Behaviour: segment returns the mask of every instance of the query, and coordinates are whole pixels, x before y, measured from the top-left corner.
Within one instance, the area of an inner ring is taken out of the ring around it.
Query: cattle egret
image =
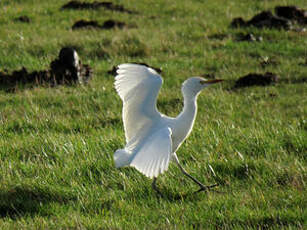
[[[182,91],[184,102],[183,111],[175,118],[169,117],[158,112],[156,104],[158,94],[162,84],[162,77],[152,68],[136,64],[122,64],[118,66],[116,78],[115,79],[115,86],[116,90],[123,102],[122,116],[124,125],[126,144],[125,149],[118,149],[114,155],[115,166],[118,167],[130,166],[134,167],[149,178],[153,178],[152,186],[158,192],[156,185],[156,179],[158,175],[166,171],[168,168],[170,161],[174,161],[185,175],[191,179],[201,187],[198,191],[208,190],[213,187],[217,186],[217,184],[206,186],[186,172],[179,162],[176,152],[183,142],[191,132],[195,119],[197,111],[197,98],[202,89],[212,84],[223,81],[219,79],[209,80],[199,77],[192,77],[186,80],[182,85]]]

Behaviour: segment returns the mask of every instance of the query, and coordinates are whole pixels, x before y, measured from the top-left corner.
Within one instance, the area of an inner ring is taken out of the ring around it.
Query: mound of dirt
[[[36,71],[30,72],[24,67],[20,70],[14,71],[10,74],[4,72],[0,72],[0,86],[14,86],[20,84],[47,84],[52,86],[60,84],[85,83],[87,83],[90,78],[92,74],[91,68],[87,65],[83,65],[79,59],[77,52],[73,48],[65,47],[61,49],[58,58],[51,62],[50,69],[46,70]]]
[[[67,47],[63,47],[65,48],[62,48],[59,54],[59,58],[52,61],[50,65],[51,71],[53,75],[56,80],[56,83],[87,83],[90,78],[92,73],[92,69],[87,65],[82,64],[77,53],[74,49]]]
[[[276,6],[275,8],[275,12],[277,16],[288,19],[289,20],[295,21],[301,24],[307,24],[307,11],[299,8],[295,6]]]
[[[154,67],[147,64],[143,62],[130,62],[133,64],[138,64],[143,65],[147,67],[149,67],[153,69],[158,73],[160,74],[162,73],[162,69],[160,68]],[[113,66],[111,70],[110,70],[106,72],[111,75],[116,76],[116,71],[118,68],[117,66]]]
[[[126,27],[126,23],[119,21],[112,20],[108,20],[104,22],[102,26],[103,29],[121,28]]]
[[[93,29],[97,29],[95,28],[101,29],[101,24],[100,26],[98,22],[93,20],[89,21],[85,20],[81,19],[83,20],[76,21],[72,27],[73,31],[75,29],[88,28]]]
[[[295,6],[277,6],[276,5],[275,10],[276,15],[273,15],[272,12],[268,11],[262,11],[261,13],[257,14],[251,19],[247,21],[240,17],[232,19],[231,26],[236,28],[239,27],[256,26],[254,27],[262,28],[266,27],[267,28],[275,28],[279,29],[283,28],[288,30],[293,28],[293,24],[298,23],[303,24],[307,24],[307,11],[299,8]]]
[[[90,29],[109,29],[118,28],[123,29],[121,28],[127,27],[126,23],[120,21],[110,20],[105,21],[101,26],[97,21],[93,20],[89,21],[85,20],[78,20],[80,21],[76,21],[72,27],[73,30],[77,29],[81,29],[85,28]]]
[[[279,77],[277,75],[270,72],[267,72],[264,74],[251,73],[238,79],[235,84],[234,88],[239,88],[243,87],[256,86],[254,85],[260,86],[264,86],[272,84],[278,82]]]
[[[29,17],[25,15],[21,16],[20,16],[16,18],[15,17],[15,21],[17,21],[25,23],[30,23],[31,21]]]
[[[135,14],[138,12],[130,10],[129,10],[125,8],[121,5],[114,4],[111,2],[101,2],[95,1],[91,3],[87,2],[73,1],[71,1],[61,7],[61,9],[75,9],[80,10],[87,9],[96,10],[103,7],[104,8],[108,10],[120,12],[124,12],[130,14]]]
[[[240,17],[238,18],[234,18],[232,22],[231,21],[231,26],[236,28],[239,27],[245,27],[252,26],[260,28],[264,28],[265,27],[267,28],[290,29],[292,25],[291,21],[290,21],[286,19],[275,16],[269,11],[264,11],[256,15],[251,19],[249,21],[245,21],[244,19]]]

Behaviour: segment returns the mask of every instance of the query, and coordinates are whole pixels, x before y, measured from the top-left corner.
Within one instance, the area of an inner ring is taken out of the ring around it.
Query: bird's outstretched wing
[[[133,64],[122,64],[118,66],[117,75],[115,78],[115,86],[116,90],[123,102],[123,109],[122,114],[127,145],[132,142],[136,143],[140,139],[139,136],[152,128],[153,121],[160,117],[156,107],[156,102],[157,96],[162,84],[162,78],[156,71],[143,65]]]
[[[172,145],[171,135],[172,133],[170,127],[166,127],[159,130],[152,135],[147,138],[140,149],[137,152],[129,165],[134,167],[148,177],[152,178],[157,176],[167,170],[169,163],[171,155]]]

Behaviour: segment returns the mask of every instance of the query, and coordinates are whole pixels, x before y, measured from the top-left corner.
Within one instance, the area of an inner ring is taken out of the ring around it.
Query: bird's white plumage
[[[143,65],[131,64],[123,64],[118,66],[117,75],[115,78],[115,87],[123,102],[123,110],[122,115],[124,124],[126,139],[126,145],[125,149],[126,153],[131,155],[129,165],[134,167],[147,176],[151,178],[157,176],[168,168],[172,146],[171,131],[168,127],[161,128],[150,135],[150,130],[156,130],[156,126],[155,121],[161,117],[156,108],[156,102],[158,94],[162,84],[162,78],[156,71]]]
[[[198,77],[190,78],[184,82],[182,89],[184,100],[184,110],[175,118],[171,118],[161,114],[157,111],[156,104],[158,94],[162,84],[162,78],[156,71],[143,65],[133,64],[122,64],[118,66],[117,75],[115,78],[115,86],[116,90],[123,102],[123,109],[122,114],[126,139],[126,145],[124,149],[118,149],[114,155],[115,164],[117,167],[128,166],[132,166],[150,178],[155,177],[167,170],[171,158],[176,156],[175,152],[190,133],[195,120],[197,108],[196,101],[198,95],[201,90],[207,86],[205,79]]]
[[[151,178],[156,177],[161,173],[162,173],[168,169],[169,162],[171,154],[172,147],[171,132],[171,128],[166,127],[159,130],[152,135],[148,137],[135,156],[130,164],[141,172],[145,175]]]
[[[115,87],[123,102],[123,109],[122,114],[124,125],[127,145],[129,143],[129,150],[132,150],[134,145],[136,145],[141,136],[140,133],[146,132],[152,125],[153,120],[160,116],[156,108],[156,104],[157,96],[162,84],[162,77],[152,69],[142,65],[132,64],[122,64],[118,66],[117,75],[115,79]]]

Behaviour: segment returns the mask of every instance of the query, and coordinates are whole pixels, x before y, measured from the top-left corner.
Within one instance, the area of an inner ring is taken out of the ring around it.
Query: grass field
[[[0,229],[304,229],[307,225],[307,198],[306,193],[307,167],[307,33],[272,29],[241,28],[235,29],[229,27],[232,19],[239,16],[248,19],[263,10],[272,9],[277,5],[288,5],[307,6],[304,0],[285,0],[257,1],[253,0],[163,1],[113,1],[139,13],[133,14],[110,11],[102,8],[98,10],[60,10],[61,6],[69,1],[37,0],[1,0],[0,7],[0,70],[6,69],[11,72],[24,66],[30,71],[46,69],[62,47],[71,46],[77,50],[82,61],[93,68],[94,76],[88,85],[47,87],[43,86],[18,86],[12,94],[1,86],[0,95]],[[175,117],[182,108],[180,86],[187,77],[213,73],[218,78],[226,79],[225,83],[206,89],[198,99],[199,111],[193,132],[177,153],[185,169],[206,184],[221,183],[216,192],[193,194],[197,187],[182,175],[179,169],[174,165],[158,179],[158,186],[165,195],[161,198],[151,189],[151,181],[133,168],[115,169],[113,161],[113,152],[125,144],[123,125],[121,119],[121,102],[113,87],[113,76],[106,74],[113,66],[124,62],[144,62],[163,69],[164,84],[159,96],[158,107],[161,112]],[[267,71],[278,74],[281,80],[273,86],[258,86],[232,90],[235,79],[252,72],[263,73]],[[126,22],[132,28],[105,30],[71,30],[72,23],[81,19],[96,20],[101,23],[110,18]],[[262,42],[236,42],[239,33],[252,33],[263,38]],[[15,18],[26,14],[31,20],[29,24],[18,22]],[[266,59],[274,61],[263,67],[261,62]]]

